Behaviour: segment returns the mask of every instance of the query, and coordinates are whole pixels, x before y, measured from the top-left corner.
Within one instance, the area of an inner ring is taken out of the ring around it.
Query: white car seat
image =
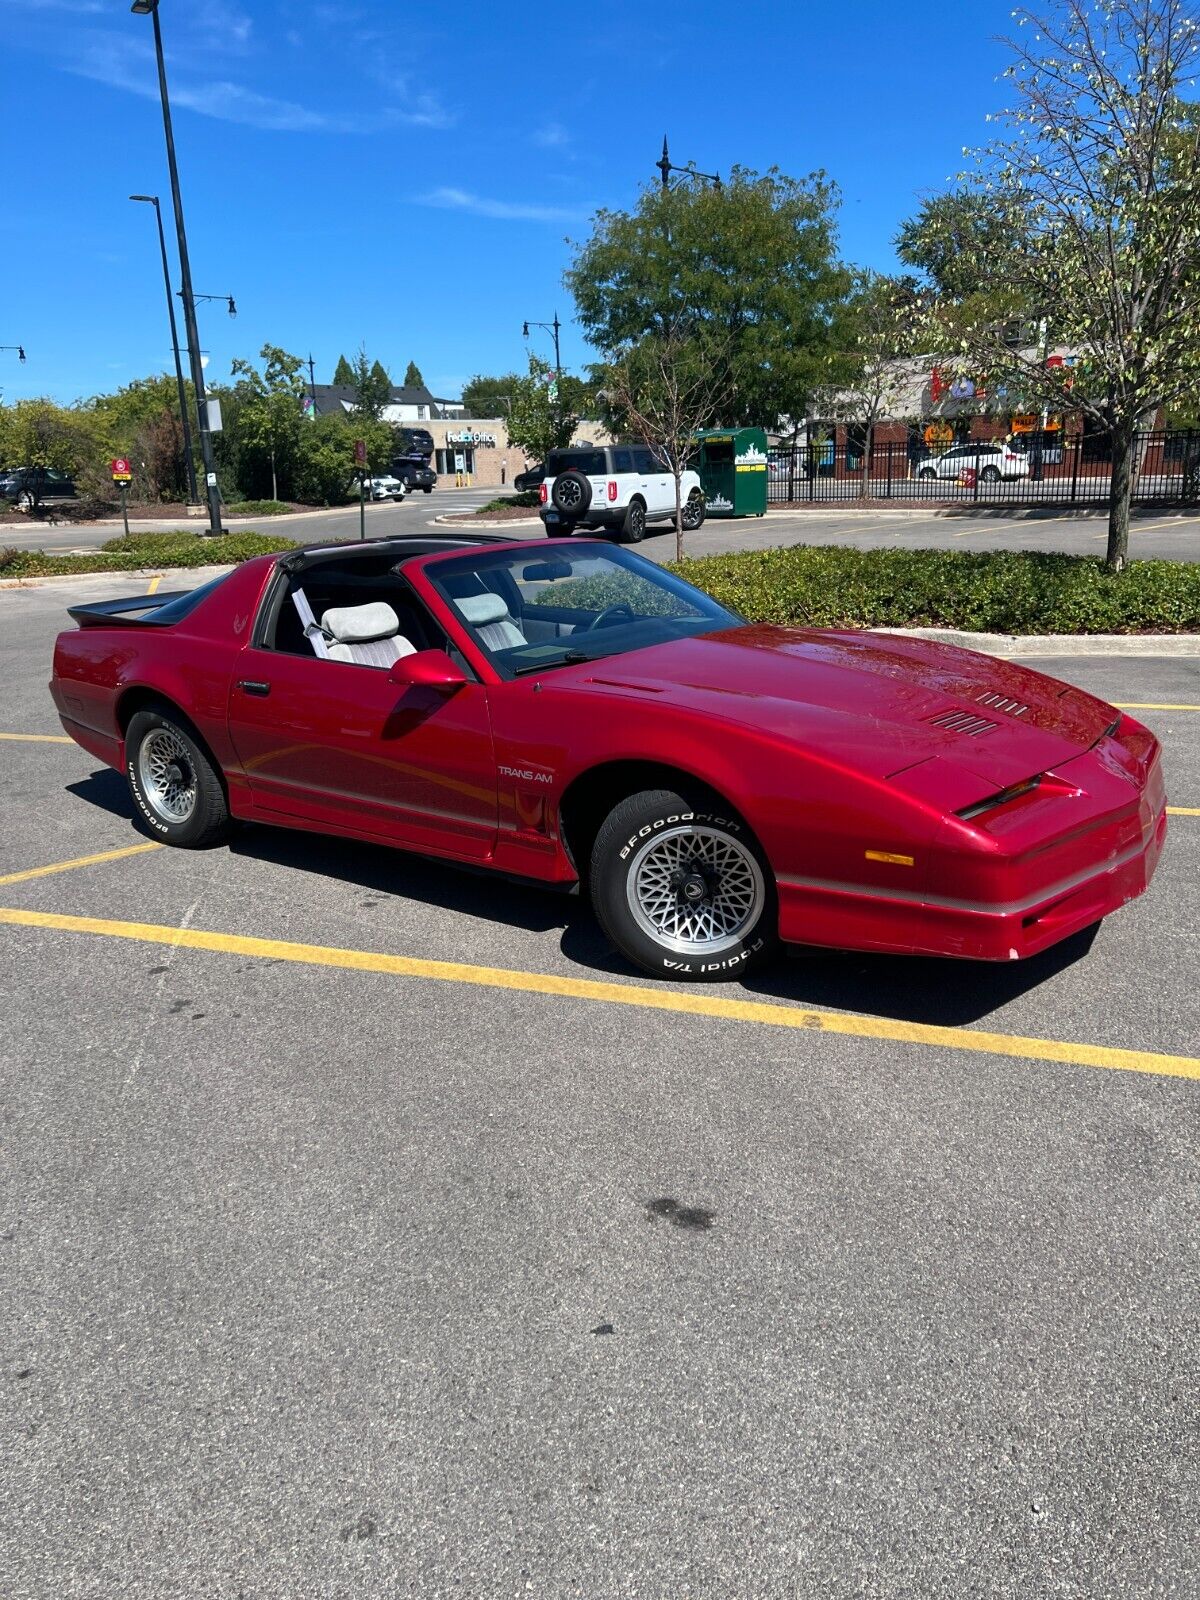
[[[483,644],[490,650],[500,650],[527,643],[526,639],[520,628],[512,618],[502,597],[494,592],[456,599],[454,603],[467,622],[474,628]]]
[[[393,608],[384,602],[372,602],[356,606],[336,608],[325,611],[321,619],[321,630],[326,640],[326,654],[333,660],[387,669],[403,656],[416,653],[415,646],[399,632],[399,620]]]

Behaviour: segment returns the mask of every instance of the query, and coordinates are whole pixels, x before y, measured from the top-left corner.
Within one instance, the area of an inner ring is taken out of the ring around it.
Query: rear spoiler
[[[83,627],[116,623],[136,626],[153,623],[155,619],[154,613],[167,604],[182,599],[193,591],[184,590],[159,593],[77,605],[68,607],[68,615]]]

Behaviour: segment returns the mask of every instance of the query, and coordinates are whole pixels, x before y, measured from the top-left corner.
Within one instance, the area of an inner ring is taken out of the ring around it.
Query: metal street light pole
[[[177,331],[165,238],[158,196],[130,195],[130,201],[152,203],[155,209],[160,246],[178,391],[189,504],[199,503],[188,408]]]
[[[27,360],[25,350],[22,345],[0,345],[0,351],[16,351],[18,355],[18,359],[22,364]]]
[[[654,164],[661,174],[661,186],[664,191],[670,187],[670,176],[672,172],[680,174],[682,178],[703,179],[711,183],[719,190],[722,186],[722,181],[719,175],[698,172],[692,164],[681,167],[670,162],[667,136],[664,135],[662,157]]]
[[[553,332],[555,355],[555,410],[560,422],[562,414],[561,383],[560,332],[561,325],[555,310],[553,322],[549,323],[526,320],[523,324],[523,337],[528,338],[530,326],[546,329]]]
[[[179,256],[186,336],[197,409],[201,453],[205,474],[205,485],[209,514],[210,533],[215,536],[222,532],[219,496],[209,423],[208,406],[200,357],[199,338],[173,134],[157,0],[134,0],[130,10],[137,15],[150,14],[152,18],[158,75]]]

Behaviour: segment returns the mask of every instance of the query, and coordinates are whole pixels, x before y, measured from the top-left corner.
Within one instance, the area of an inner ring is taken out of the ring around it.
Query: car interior
[[[294,574],[276,614],[268,647],[290,654],[311,655],[330,661],[388,669],[404,655],[427,649],[444,649],[466,670],[470,668],[405,579],[400,562],[361,558],[323,563]],[[525,608],[517,586],[502,569],[485,572],[458,572],[446,580],[445,592],[486,650],[494,652],[533,642],[548,641],[573,631],[580,621],[578,614],[555,616],[547,607]]]

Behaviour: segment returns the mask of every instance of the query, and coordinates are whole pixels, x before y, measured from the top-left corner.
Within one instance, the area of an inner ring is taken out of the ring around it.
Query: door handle
[[[268,696],[271,686],[269,682],[249,680],[239,680],[236,686],[247,694],[262,697]]]

